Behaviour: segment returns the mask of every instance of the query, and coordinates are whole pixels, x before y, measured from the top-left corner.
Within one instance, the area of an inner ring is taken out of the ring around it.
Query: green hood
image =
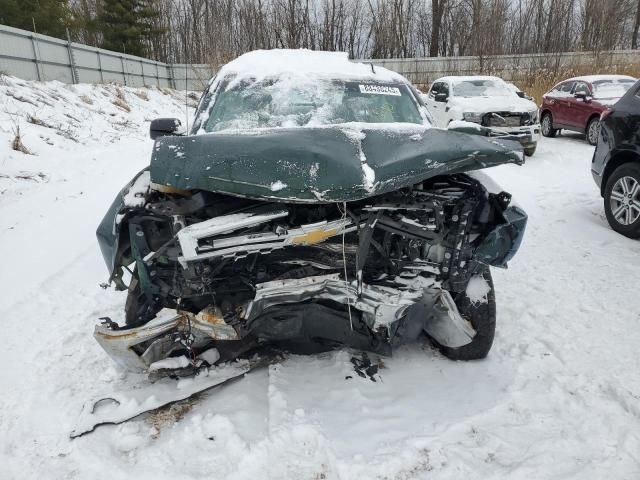
[[[353,201],[393,191],[438,175],[471,171],[506,163],[523,163],[521,146],[515,142],[432,128],[416,127],[395,124],[388,128],[369,128],[357,129],[342,126],[318,128],[282,128],[246,133],[218,133],[178,137],[162,137],[156,141],[151,161],[151,182],[181,189],[198,189],[264,200],[313,203]]]

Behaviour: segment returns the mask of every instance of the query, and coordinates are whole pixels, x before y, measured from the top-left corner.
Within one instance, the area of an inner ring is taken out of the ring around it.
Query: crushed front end
[[[505,112],[470,113],[465,114],[464,121],[452,121],[448,129],[487,136],[516,141],[528,152],[535,148],[541,136],[541,127],[538,118],[537,113],[525,112],[521,113],[505,111]]]
[[[153,183],[148,170],[141,172],[116,200],[97,232],[115,287],[128,290],[126,322],[108,322],[95,328],[96,339],[115,360],[130,369],[146,369],[168,358],[185,357],[193,361],[216,349],[215,362],[230,359],[274,343],[289,349],[322,350],[342,345],[389,355],[393,346],[413,340],[425,333],[440,345],[453,349],[470,343],[477,332],[458,307],[471,278],[482,276],[489,266],[505,267],[520,245],[527,219],[525,212],[510,202],[510,194],[485,187],[481,178],[462,173],[438,176],[383,194],[347,201],[308,203],[261,200],[199,190],[181,190]]]

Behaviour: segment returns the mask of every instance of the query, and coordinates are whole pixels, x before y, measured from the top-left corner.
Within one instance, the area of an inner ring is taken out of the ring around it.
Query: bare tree
[[[640,28],[640,0],[638,0],[634,25],[632,33],[631,46],[632,49],[638,49],[638,36]]]
[[[576,50],[596,51],[619,48],[638,48],[640,24],[640,0],[155,0],[158,15],[153,21],[152,29],[164,32],[158,39],[144,43],[148,57],[178,63],[207,63],[219,65],[247,51],[271,48],[303,48],[346,51],[353,58],[371,58],[472,55],[486,58],[496,54],[539,52],[548,53]],[[73,38],[91,45],[99,45],[102,33],[91,22],[98,15],[103,0],[70,0],[70,6],[78,24]]]
[[[429,56],[434,57],[438,56],[439,52],[440,33],[443,18],[448,4],[448,0],[432,0],[431,17],[432,21],[431,30],[431,39],[429,51]]]

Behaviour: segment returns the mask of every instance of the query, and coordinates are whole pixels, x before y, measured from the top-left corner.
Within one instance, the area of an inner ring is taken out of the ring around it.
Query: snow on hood
[[[485,114],[483,113],[504,111],[513,112],[531,112],[537,110],[537,105],[533,102],[524,98],[520,98],[514,92],[513,96],[470,97],[450,97],[448,105],[451,109],[460,113],[460,117],[463,112],[471,112]]]
[[[614,103],[624,95],[631,86],[620,83],[607,82],[599,84],[595,83],[593,85],[593,98],[601,103]]]

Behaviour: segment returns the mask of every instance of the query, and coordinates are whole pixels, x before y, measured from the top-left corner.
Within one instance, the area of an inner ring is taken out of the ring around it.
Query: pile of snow
[[[30,183],[40,183],[48,181],[63,171],[59,162],[65,162],[77,152],[110,145],[126,138],[141,141],[148,137],[149,121],[159,117],[172,117],[185,118],[185,100],[192,106],[194,102],[193,94],[185,99],[184,92],[154,88],[134,88],[115,85],[69,85],[58,82],[30,82],[13,77],[0,75],[0,180],[0,194],[8,194],[20,190]],[[21,151],[13,150],[15,139],[19,132]],[[76,166],[83,169],[91,159],[85,159],[84,164]]]
[[[111,108],[115,87],[70,86],[10,81],[16,94],[34,99],[35,106],[3,95],[4,101],[59,122],[62,131],[70,127],[95,133],[79,143],[59,135],[55,129],[29,124],[19,115],[26,143],[38,156],[10,151],[10,116],[1,110],[0,167],[44,172],[48,181],[14,180],[27,186],[19,194],[0,194],[0,320],[3,332],[0,365],[0,479],[29,478],[129,479],[133,478],[228,479],[486,479],[490,478],[629,479],[640,477],[640,355],[640,298],[634,291],[640,269],[640,244],[614,233],[605,221],[600,197],[589,172],[593,148],[575,135],[541,139],[537,152],[524,166],[506,165],[489,170],[531,216],[523,245],[508,270],[493,270],[498,312],[496,342],[487,360],[469,363],[448,361],[426,343],[404,348],[384,360],[375,382],[355,374],[349,351],[289,358],[199,398],[118,426],[105,426],[77,440],[68,439],[86,400],[106,391],[135,389],[148,380],[119,370],[91,336],[97,317],[121,315],[125,294],[99,288],[107,274],[93,231],[120,188],[148,163],[152,143],[147,137],[148,120],[156,116],[179,116],[183,102],[156,90],[147,92],[153,101],[137,103],[137,121],[120,131],[108,114],[83,106],[79,91],[121,118],[134,118]],[[466,294],[481,302],[487,286],[477,281]],[[69,95],[53,109],[48,90]],[[123,89],[127,102],[136,103],[134,90]],[[76,124],[66,113],[83,120],[81,129]]]

